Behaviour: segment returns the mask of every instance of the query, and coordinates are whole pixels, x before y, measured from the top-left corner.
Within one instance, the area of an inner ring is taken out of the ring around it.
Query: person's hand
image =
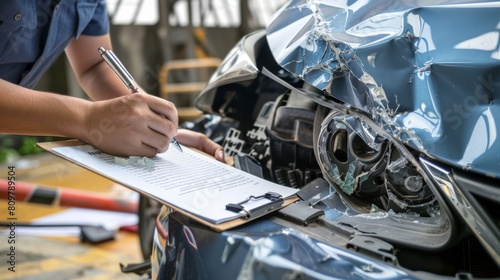
[[[94,102],[86,113],[86,127],[83,128],[81,140],[90,144],[107,153],[119,156],[131,156],[129,155],[151,157],[168,149],[171,139],[176,136],[178,123],[177,111],[174,104],[163,99],[150,95],[149,94],[132,94],[103,101]]]
[[[182,144],[199,150],[214,157],[221,162],[225,162],[223,147],[218,144],[214,142],[205,135],[201,133],[196,132],[185,129],[180,129],[176,137],[177,141]]]

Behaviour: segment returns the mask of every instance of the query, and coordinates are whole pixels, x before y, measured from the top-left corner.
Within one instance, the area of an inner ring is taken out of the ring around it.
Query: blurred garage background
[[[0,134],[0,190],[4,189],[0,194],[0,222],[8,224],[6,185],[9,167],[15,167],[17,190],[16,213],[16,273],[6,273],[8,264],[4,260],[0,266],[3,279],[137,279],[132,276],[121,274],[119,263],[141,262],[143,258],[137,234],[137,219],[124,218],[126,225],[120,224],[116,235],[110,240],[92,243],[75,234],[58,234],[67,232],[61,227],[55,229],[56,235],[31,233],[20,225],[44,220],[56,225],[64,222],[57,218],[70,217],[70,223],[85,223],[77,215],[98,215],[97,221],[106,219],[104,214],[83,212],[68,212],[72,203],[63,205],[62,198],[55,202],[48,202],[42,198],[28,200],[34,188],[46,194],[56,190],[60,196],[75,195],[81,206],[92,199],[117,200],[127,200],[133,204],[121,214],[136,214],[138,195],[129,193],[124,187],[50,154],[44,153],[34,146],[37,142],[59,140],[53,137],[20,136]],[[163,97],[174,102],[179,108],[186,107],[181,117],[186,120],[198,117],[200,113],[192,108],[192,102],[210,75],[231,48],[246,34],[265,27],[275,11],[283,5],[286,0],[107,0],[113,50],[141,86],[151,94]],[[55,63],[37,85],[37,89],[89,99],[80,88],[64,54]],[[0,239],[0,254],[5,257],[9,251],[8,232],[0,228],[5,236]],[[93,211],[92,203],[85,206]]]

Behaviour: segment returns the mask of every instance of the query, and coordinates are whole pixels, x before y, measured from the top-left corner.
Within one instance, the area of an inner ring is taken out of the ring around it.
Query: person
[[[224,157],[222,147],[202,134],[178,128],[177,112],[174,104],[161,98],[147,94],[131,94],[115,74],[99,55],[98,48],[112,49],[106,5],[105,0],[13,0],[15,1],[0,1],[0,133],[11,134],[60,136],[79,139],[105,152],[119,156],[143,156],[150,157],[167,150],[173,137],[180,143],[203,151],[222,161]],[[92,101],[53,93],[37,91],[32,89],[43,74],[64,51],[80,85]]]

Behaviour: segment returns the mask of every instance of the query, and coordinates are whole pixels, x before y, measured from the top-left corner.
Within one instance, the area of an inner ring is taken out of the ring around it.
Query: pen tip
[[[180,152],[183,152],[182,148],[178,142],[177,143],[176,139],[172,139],[171,142]]]

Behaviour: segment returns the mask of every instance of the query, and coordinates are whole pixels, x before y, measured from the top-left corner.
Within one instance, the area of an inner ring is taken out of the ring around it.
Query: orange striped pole
[[[13,192],[17,201],[22,201],[30,203],[35,203],[55,206],[68,207],[75,207],[91,209],[113,211],[131,213],[137,213],[138,207],[138,203],[137,202],[124,199],[111,197],[111,196],[98,193],[71,189],[67,189],[60,187],[55,188],[53,187],[41,186],[31,183],[15,181],[15,191],[8,191],[8,181],[0,178],[0,199],[8,199],[9,193],[11,197]]]

